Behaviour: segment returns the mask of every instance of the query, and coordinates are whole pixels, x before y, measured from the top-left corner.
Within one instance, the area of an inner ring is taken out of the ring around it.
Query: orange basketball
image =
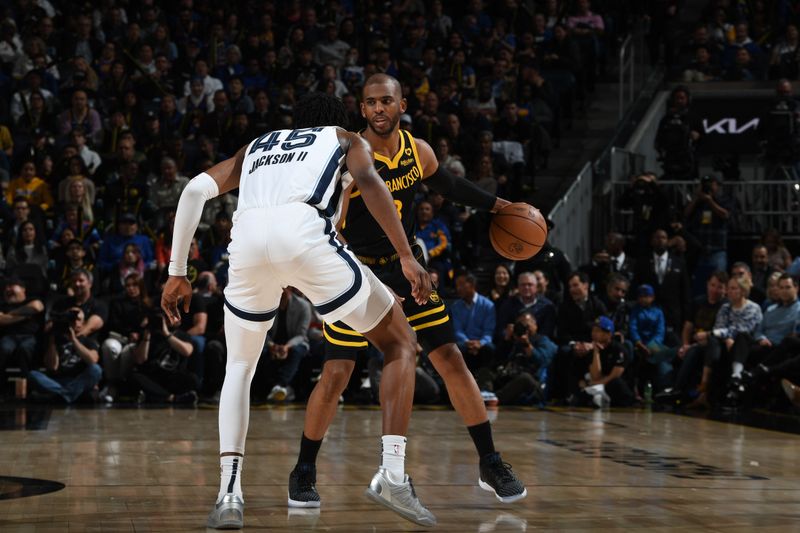
[[[498,254],[508,259],[515,260],[523,260],[531,258],[538,253],[546,241],[548,233],[546,222],[540,211],[529,204],[518,202],[506,206],[494,215],[490,227],[489,234],[492,245]]]

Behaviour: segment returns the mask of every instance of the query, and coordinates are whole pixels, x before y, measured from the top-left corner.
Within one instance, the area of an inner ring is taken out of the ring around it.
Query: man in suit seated
[[[680,333],[687,315],[690,296],[690,284],[685,260],[668,249],[668,237],[666,231],[659,229],[652,233],[650,245],[650,252],[637,260],[634,278],[634,284],[638,286],[646,284],[652,286],[655,292],[655,303],[664,311],[666,322],[665,343],[668,347],[678,345]]]

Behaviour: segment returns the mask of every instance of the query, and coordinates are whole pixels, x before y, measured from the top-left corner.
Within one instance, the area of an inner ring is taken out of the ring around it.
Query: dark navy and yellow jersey
[[[379,154],[374,153],[375,167],[391,194],[405,232],[411,244],[415,239],[415,215],[413,202],[421,184],[423,172],[415,141],[411,134],[401,129],[399,150],[391,159]],[[381,257],[394,255],[395,251],[390,241],[367,208],[359,190],[354,188],[350,195],[349,206],[341,233],[354,253],[361,256]]]
[[[417,333],[420,344],[429,352],[446,344],[455,342],[455,335],[446,305],[434,289],[429,299],[424,305],[418,305],[411,294],[411,285],[403,275],[399,260],[392,260],[383,264],[367,265],[383,283],[404,299],[402,305],[403,311],[411,326]],[[368,344],[364,337],[342,322],[324,323],[323,330],[325,341],[325,359],[356,359],[359,352],[366,349]],[[411,247],[418,261],[424,265],[424,256],[421,249],[417,244]]]
[[[367,209],[359,191],[354,190],[351,195],[342,234],[358,259],[373,271],[379,280],[404,299],[402,306],[409,323],[417,333],[420,344],[429,352],[443,345],[455,342],[455,335],[446,306],[435,290],[424,305],[418,305],[411,294],[411,286],[404,276],[395,251],[388,238]],[[391,159],[375,153],[375,167],[390,191],[409,242],[415,242],[415,225],[416,219],[413,202],[422,180],[422,166],[413,137],[406,131],[400,130],[400,149]],[[324,323],[324,330],[326,359],[356,359],[358,353],[369,345],[364,337],[342,322],[332,324]],[[420,247],[413,243],[412,249],[418,261],[424,265],[424,256]]]

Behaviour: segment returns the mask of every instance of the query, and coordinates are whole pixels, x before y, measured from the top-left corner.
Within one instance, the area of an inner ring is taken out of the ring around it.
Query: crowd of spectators
[[[716,0],[709,3],[702,19],[693,29],[689,38],[681,45],[675,46],[677,56],[672,65],[672,79],[688,82],[777,80],[783,78],[796,81],[800,73],[800,52],[798,36],[798,11],[796,2],[770,2],[766,1],[744,2],[734,2],[727,0]]]
[[[365,126],[359,110],[360,89],[366,77],[379,71],[398,77],[409,105],[400,125],[433,146],[442,164],[506,198],[521,199],[533,190],[533,179],[575,113],[582,111],[604,69],[605,58],[632,16],[615,3],[589,0],[534,2],[373,1],[369,2],[213,2],[197,0],[174,2],[110,0],[99,4],[39,0],[4,3],[0,11],[0,272],[5,290],[0,325],[0,384],[7,389],[7,377],[27,377],[30,396],[57,396],[69,403],[87,395],[111,401],[131,393],[141,401],[191,402],[200,394],[212,396],[221,384],[225,354],[220,295],[226,283],[227,247],[237,197],[230,193],[207,203],[190,255],[190,276],[196,291],[190,310],[178,330],[168,329],[158,311],[159,292],[169,260],[171,230],[178,198],[190,178],[230,155],[262,132],[291,126],[294,100],[309,91],[325,91],[343,98],[355,130]],[[454,287],[453,272],[464,267],[491,270],[500,258],[492,253],[486,236],[487,214],[470,212],[433,193],[419,201],[419,239],[429,245],[430,260],[445,287]],[[292,394],[291,383],[307,370],[305,360],[320,356],[312,310],[305,309],[302,296],[287,292],[285,322],[271,332],[254,392],[277,400]]]
[[[233,2],[223,5],[189,0],[173,3],[107,1],[96,7],[39,0],[15,2],[0,13],[0,219],[0,259],[4,289],[0,325],[0,370],[5,394],[12,376],[31,399],[193,403],[220,391],[226,357],[222,305],[235,194],[208,202],[190,251],[191,307],[178,328],[168,328],[158,309],[177,201],[189,178],[230,155],[264,130],[291,127],[293,101],[307,91],[325,91],[343,98],[355,130],[364,126],[358,107],[360,86],[368,75],[381,71],[398,77],[409,105],[399,124],[433,146],[441,164],[509,200],[524,199],[563,129],[582,110],[604,71],[605,59],[633,14],[613,2],[481,2],[365,2],[310,2]],[[548,245],[532,260],[507,265],[492,251],[487,232],[489,214],[467,210],[430,191],[417,200],[418,240],[426,245],[432,273],[449,299],[459,344],[489,403],[533,403],[549,401],[631,404],[650,389],[670,393],[712,390],[710,376],[731,377],[720,389],[744,395],[746,371],[753,370],[752,382],[768,386],[773,370],[794,360],[791,341],[783,343],[769,321],[771,316],[789,328],[793,281],[764,269],[789,270],[793,264],[778,235],[765,236],[766,264],[758,247],[750,273],[771,304],[755,312],[747,299],[754,283],[732,287],[726,278],[725,223],[728,208],[712,184],[686,210],[685,227],[671,225],[651,196],[649,212],[640,193],[628,199],[642,221],[629,243],[614,233],[592,263],[575,270],[561,251]],[[287,288],[252,386],[255,399],[287,400],[307,394],[322,356],[319,319],[303,296]],[[445,401],[443,388],[422,357],[417,379],[426,401]],[[711,272],[707,302],[692,306],[691,273],[702,290]],[[709,330],[696,327],[718,303],[725,321]],[[656,49],[667,31],[657,16],[650,16]],[[631,286],[638,299],[635,308],[624,301]],[[729,360],[730,372],[710,369]],[[673,17],[677,7],[668,1],[663,8]],[[375,395],[380,379],[366,380]]]

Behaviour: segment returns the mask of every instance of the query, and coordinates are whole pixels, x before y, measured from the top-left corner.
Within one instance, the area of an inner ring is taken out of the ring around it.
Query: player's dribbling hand
[[[428,300],[432,290],[432,285],[430,275],[419,263],[415,258],[401,259],[401,267],[405,278],[411,283],[412,289],[411,293],[415,301],[420,305],[424,305]]]
[[[173,276],[169,276],[162,293],[161,303],[161,307],[165,314],[165,317],[173,327],[178,324],[181,320],[178,308],[178,303],[182,301],[184,313],[188,313],[191,300],[192,292],[191,285],[186,277]]]

